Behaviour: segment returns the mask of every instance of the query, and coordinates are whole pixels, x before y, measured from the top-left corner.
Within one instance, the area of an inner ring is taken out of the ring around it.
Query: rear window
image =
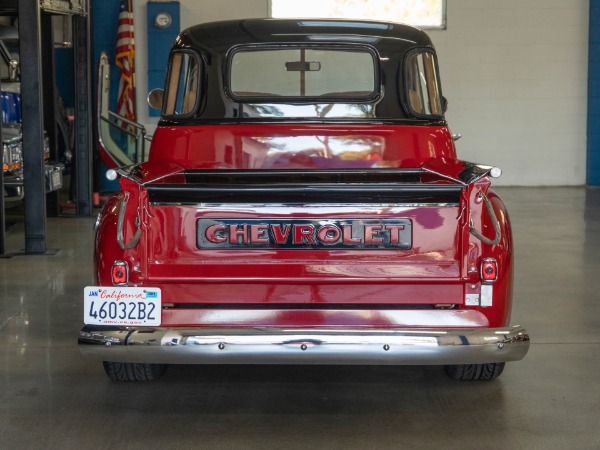
[[[236,51],[230,59],[230,94],[240,100],[258,98],[267,100],[284,99],[313,99],[318,98],[368,100],[376,95],[377,83],[377,73],[374,56],[368,49],[327,49],[297,48],[274,49],[245,49]]]

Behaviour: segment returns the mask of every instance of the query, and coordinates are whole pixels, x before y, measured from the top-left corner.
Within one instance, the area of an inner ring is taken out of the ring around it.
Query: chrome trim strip
[[[131,165],[121,166],[114,169],[117,173],[121,176],[137,183],[140,184],[140,181],[135,178],[131,175],[130,175],[132,170],[138,166],[138,164],[133,164]]]
[[[433,174],[445,179],[459,184],[465,187],[488,175],[494,167],[485,165],[471,163],[463,161],[465,168],[457,177],[445,174],[440,171],[429,168],[426,165],[422,167],[423,171]]]
[[[125,192],[124,198],[121,202],[120,208],[118,216],[116,237],[118,245],[124,250],[128,250],[134,248],[138,243],[142,234],[141,222],[140,215],[140,210],[139,205],[137,209],[137,214],[135,222],[137,229],[134,235],[127,245],[124,241],[124,221],[125,213],[130,196],[130,192]]]
[[[225,283],[234,284],[255,284],[268,283],[289,284],[293,285],[314,284],[317,277],[311,278],[310,276],[296,277],[273,277],[266,276],[247,278],[249,277],[231,277],[224,273],[222,277],[178,277],[176,280],[177,284],[212,284],[216,283],[220,284]],[[365,276],[361,277],[348,275],[341,276],[327,277],[327,284],[373,284],[376,280],[376,284],[397,284],[399,279],[406,283],[426,285],[431,284],[433,279],[436,284],[461,285],[464,283],[461,279],[453,277],[441,277],[424,281],[423,278],[385,275],[376,278],[373,276]],[[152,275],[152,285],[173,283],[174,279],[171,275],[167,276]],[[389,249],[388,251],[402,252],[404,250],[399,250]],[[458,262],[453,262],[451,266],[458,266]],[[153,264],[155,267],[159,264]]]
[[[147,185],[184,172],[184,170],[181,166],[177,166],[178,170],[162,175],[151,178],[147,180],[142,180],[138,178],[138,174],[134,172],[140,168],[140,164],[132,164],[134,165],[122,166],[114,169],[119,175],[134,182],[140,186],[145,186]]]
[[[290,328],[139,328],[87,326],[81,330],[78,347],[84,356],[98,360],[125,362],[177,364],[348,364],[419,365],[470,364],[517,361],[525,356],[529,348],[529,336],[524,328],[518,326],[502,328],[448,329],[372,329],[350,328],[306,329]]]
[[[492,205],[490,201],[483,191],[479,191],[479,196],[483,201],[485,205],[492,223],[495,233],[494,239],[488,238],[476,229],[474,228],[472,218],[470,220],[469,228],[471,234],[485,244],[490,245],[496,245],[500,243],[502,236],[500,225]]]
[[[218,216],[216,217],[201,217],[196,220],[196,244],[199,249],[213,250],[232,249],[263,250],[276,249],[297,250],[316,249],[339,250],[357,249],[364,250],[412,250],[413,232],[413,220],[405,217],[383,218],[360,218],[356,217],[334,218],[323,218],[313,217],[291,218],[266,217],[256,218],[230,218]],[[379,227],[376,232],[369,236],[369,227]],[[288,233],[282,235],[284,228]],[[282,234],[278,237],[275,230]],[[253,228],[256,235],[251,234]],[[296,233],[300,230],[301,236]],[[244,235],[239,237],[238,232]]]
[[[175,202],[149,202],[150,206],[187,206],[196,207],[200,209],[219,208],[230,210],[235,207],[254,208],[258,208],[267,207],[271,208],[286,207],[300,207],[309,206],[315,208],[332,208],[337,207],[354,208],[358,207],[369,208],[390,208],[395,207],[407,209],[411,208],[432,207],[458,207],[460,203],[323,203],[319,204],[313,203],[300,204],[268,203],[233,203],[229,204],[221,203]]]

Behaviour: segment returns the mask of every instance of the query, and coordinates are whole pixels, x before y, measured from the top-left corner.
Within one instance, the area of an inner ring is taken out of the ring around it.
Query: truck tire
[[[452,379],[464,381],[490,381],[496,379],[503,371],[505,365],[504,361],[499,363],[474,364],[458,365],[449,365],[445,366],[445,372]]]
[[[110,379],[114,381],[152,381],[160,378],[165,371],[167,365],[163,364],[131,363],[127,363],[104,361],[103,364],[105,372]]]

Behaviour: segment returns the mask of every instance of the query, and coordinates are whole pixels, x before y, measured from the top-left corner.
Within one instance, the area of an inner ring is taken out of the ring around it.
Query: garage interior
[[[489,383],[462,383],[446,378],[440,366],[172,366],[159,382],[130,384],[110,382],[97,364],[81,358],[76,341],[82,325],[82,289],[91,283],[95,216],[99,210],[93,199],[100,171],[92,167],[95,145],[92,100],[95,83],[92,76],[99,52],[110,31],[96,19],[109,11],[117,18],[118,0],[85,2],[85,11],[44,11],[42,2],[19,0],[6,8],[19,11],[19,24],[48,31],[47,17],[58,15],[72,27],[75,62],[75,130],[76,186],[62,195],[74,202],[73,208],[48,208],[62,200],[44,196],[43,173],[37,174],[29,205],[3,205],[7,231],[2,233],[0,267],[0,448],[146,448],[153,445],[168,448],[497,448],[590,449],[600,447],[600,379],[600,294],[595,284],[600,241],[600,154],[596,79],[600,78],[600,6],[596,0],[571,2],[534,0],[504,2],[459,0],[446,3],[446,28],[428,31],[439,53],[442,84],[450,105],[447,118],[452,129],[464,136],[456,145],[460,158],[501,166],[505,174],[493,183],[510,211],[515,243],[515,279],[512,323],[526,326],[533,341],[525,360],[508,364],[501,377]],[[268,16],[269,1],[180,0],[181,30],[196,23],[235,18]],[[157,120],[146,107],[145,98],[151,84],[147,16],[154,2],[134,0],[138,84],[136,95],[140,122],[151,136]],[[34,115],[35,103],[24,109],[24,145],[42,141],[43,115]],[[30,53],[22,63],[22,83],[38,84],[24,69],[37,63]],[[41,91],[33,100],[45,114]]]

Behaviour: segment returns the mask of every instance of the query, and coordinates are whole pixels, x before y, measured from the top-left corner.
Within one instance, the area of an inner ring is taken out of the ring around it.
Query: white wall
[[[588,0],[448,0],[447,5],[447,29],[429,31],[438,51],[443,89],[450,105],[447,117],[452,130],[464,135],[457,145],[461,159],[500,166],[505,174],[494,184],[505,185],[585,185],[588,34]],[[247,17],[267,17],[268,0],[180,0],[182,29],[197,23]],[[137,45],[138,105],[140,111],[145,111],[147,50],[143,44],[146,33],[146,2],[134,2]],[[157,120],[140,116],[141,121],[152,130]]]
[[[588,0],[449,0],[447,30],[430,32],[440,58],[440,68],[444,94],[450,102],[447,118],[453,131],[464,135],[456,145],[462,159],[500,166],[505,172],[497,184],[514,185],[585,185],[588,35]]]

